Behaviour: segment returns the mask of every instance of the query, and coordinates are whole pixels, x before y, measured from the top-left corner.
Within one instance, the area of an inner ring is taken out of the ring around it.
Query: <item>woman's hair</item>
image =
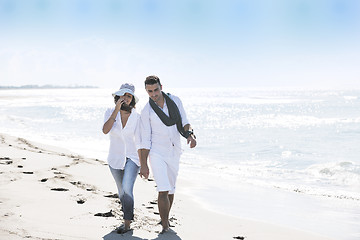
[[[160,80],[158,76],[152,75],[150,76],[148,76],[145,81],[145,85],[152,85],[157,83],[161,86]]]
[[[135,100],[135,96],[133,96],[131,101],[129,105],[131,108],[135,108],[136,103]]]

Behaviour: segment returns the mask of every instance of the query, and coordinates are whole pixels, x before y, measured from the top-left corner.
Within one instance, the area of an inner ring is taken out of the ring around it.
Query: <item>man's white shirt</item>
[[[144,107],[141,113],[141,148],[150,150],[150,156],[153,153],[159,154],[163,156],[180,155],[181,153],[180,133],[178,132],[176,124],[171,126],[166,126],[161,120],[152,108],[148,102]],[[181,101],[179,98],[173,95],[170,95],[170,98],[174,101],[178,108],[182,119],[182,125],[184,126],[189,123]],[[169,116],[168,108],[164,99],[164,105],[162,109],[165,114]]]

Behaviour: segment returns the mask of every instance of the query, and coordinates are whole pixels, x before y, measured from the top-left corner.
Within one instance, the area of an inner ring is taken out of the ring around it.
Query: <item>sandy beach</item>
[[[265,239],[320,240],[331,239],[296,229],[291,229],[269,223],[256,222],[220,214],[204,208],[188,196],[180,193],[175,195],[175,201],[171,214],[172,231],[164,234],[159,234],[161,227],[158,223],[160,219],[158,213],[156,200],[155,181],[137,178],[134,191],[135,197],[135,217],[131,231],[122,235],[115,233],[114,229],[121,224],[121,206],[116,195],[116,188],[107,165],[103,160],[87,158],[81,156],[68,150],[32,142],[21,138],[0,134],[0,174],[1,178],[0,193],[0,239],[103,239],[107,240],[118,239],[168,239],[172,240],[185,239],[234,239],[261,240]],[[180,179],[178,185],[180,189],[188,187],[192,184]]]

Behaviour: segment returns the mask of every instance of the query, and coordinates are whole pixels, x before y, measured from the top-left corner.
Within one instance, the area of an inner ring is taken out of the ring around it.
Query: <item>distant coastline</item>
[[[23,85],[21,86],[0,86],[0,90],[13,89],[71,89],[88,88],[99,88],[95,86],[66,86],[48,85]]]

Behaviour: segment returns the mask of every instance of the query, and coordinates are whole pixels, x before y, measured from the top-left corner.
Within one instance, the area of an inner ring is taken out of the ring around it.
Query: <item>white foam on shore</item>
[[[311,232],[339,239],[350,240],[356,240],[359,234],[360,224],[360,217],[359,200],[338,198],[338,197],[324,195],[318,192],[314,194],[300,190],[296,186],[283,182],[284,186],[280,187],[276,186],[261,186],[261,184],[238,180],[234,179],[230,180],[227,176],[214,172],[204,171],[199,168],[195,168],[183,165],[180,174],[181,181],[191,182],[190,186],[185,189],[179,186],[178,190],[192,197],[204,207],[209,210],[241,218],[267,222],[296,229],[300,229]]]

